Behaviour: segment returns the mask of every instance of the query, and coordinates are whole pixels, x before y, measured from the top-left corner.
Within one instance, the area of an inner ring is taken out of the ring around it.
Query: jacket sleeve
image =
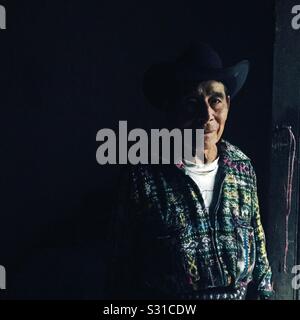
[[[271,282],[272,274],[269,262],[267,256],[265,235],[261,221],[259,205],[257,193],[257,185],[256,176],[253,170],[253,179],[252,202],[252,214],[253,212],[252,221],[252,225],[254,229],[254,235],[256,250],[256,258],[255,265],[253,273],[253,278],[255,286],[257,289],[258,296],[262,299],[270,298],[273,294],[273,286]]]
[[[109,228],[107,235],[108,251],[108,257],[106,283],[106,294],[109,299],[133,299],[135,292],[135,283],[137,266],[136,251],[136,244],[137,232],[138,232],[136,220],[134,218],[134,207],[132,199],[132,183],[130,175],[130,171],[127,167],[122,169],[117,185],[116,195],[116,202],[114,203]]]

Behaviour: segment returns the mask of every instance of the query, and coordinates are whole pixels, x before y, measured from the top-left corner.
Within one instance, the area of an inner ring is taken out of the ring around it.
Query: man
[[[232,99],[242,87],[247,77],[249,65],[248,61],[243,61],[230,68],[223,68],[220,57],[210,46],[201,43],[192,47],[174,63],[155,65],[145,75],[144,88],[145,95],[152,104],[166,111],[174,126],[183,129],[204,129],[204,163],[197,155],[197,145],[193,144],[193,159],[184,159],[175,165],[145,165],[131,166],[125,170],[119,188],[119,197],[113,220],[113,233],[109,233],[113,241],[113,262],[110,266],[110,287],[113,298],[128,299],[134,298],[141,299],[201,299],[216,300],[221,299],[238,300],[245,299],[248,285],[253,283],[257,297],[266,298],[272,295],[271,272],[266,253],[264,232],[261,224],[257,194],[255,173],[248,157],[236,147],[221,138],[223,133]]]

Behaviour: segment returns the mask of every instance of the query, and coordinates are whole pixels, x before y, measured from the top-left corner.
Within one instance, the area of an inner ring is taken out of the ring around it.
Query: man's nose
[[[208,122],[213,120],[213,116],[214,112],[212,108],[207,100],[203,98],[201,98],[199,99],[200,105],[200,110],[199,114],[201,122],[204,124]]]

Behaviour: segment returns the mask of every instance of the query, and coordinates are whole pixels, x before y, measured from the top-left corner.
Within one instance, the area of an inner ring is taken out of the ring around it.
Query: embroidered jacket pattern
[[[216,182],[215,197],[209,213],[206,209],[200,191],[192,179],[184,173],[183,165],[143,165],[129,166],[123,173],[123,177],[118,187],[120,196],[115,206],[112,228],[109,236],[113,243],[113,260],[110,270],[113,285],[121,287],[120,295],[125,294],[121,289],[130,288],[131,292],[143,292],[144,288],[162,293],[166,297],[178,298],[189,295],[194,296],[197,292],[217,288],[236,288],[243,287],[253,280],[260,297],[272,296],[271,271],[267,257],[264,231],[261,222],[257,195],[256,176],[250,160],[242,151],[223,139],[218,146],[220,158]]]

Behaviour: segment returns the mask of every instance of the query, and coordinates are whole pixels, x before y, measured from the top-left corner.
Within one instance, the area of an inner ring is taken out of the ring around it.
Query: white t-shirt
[[[205,206],[208,210],[212,202],[216,175],[219,167],[218,163],[219,157],[211,163],[205,164],[197,164],[193,162],[187,160],[183,160],[185,174],[189,175],[194,181],[198,186],[204,200]]]

